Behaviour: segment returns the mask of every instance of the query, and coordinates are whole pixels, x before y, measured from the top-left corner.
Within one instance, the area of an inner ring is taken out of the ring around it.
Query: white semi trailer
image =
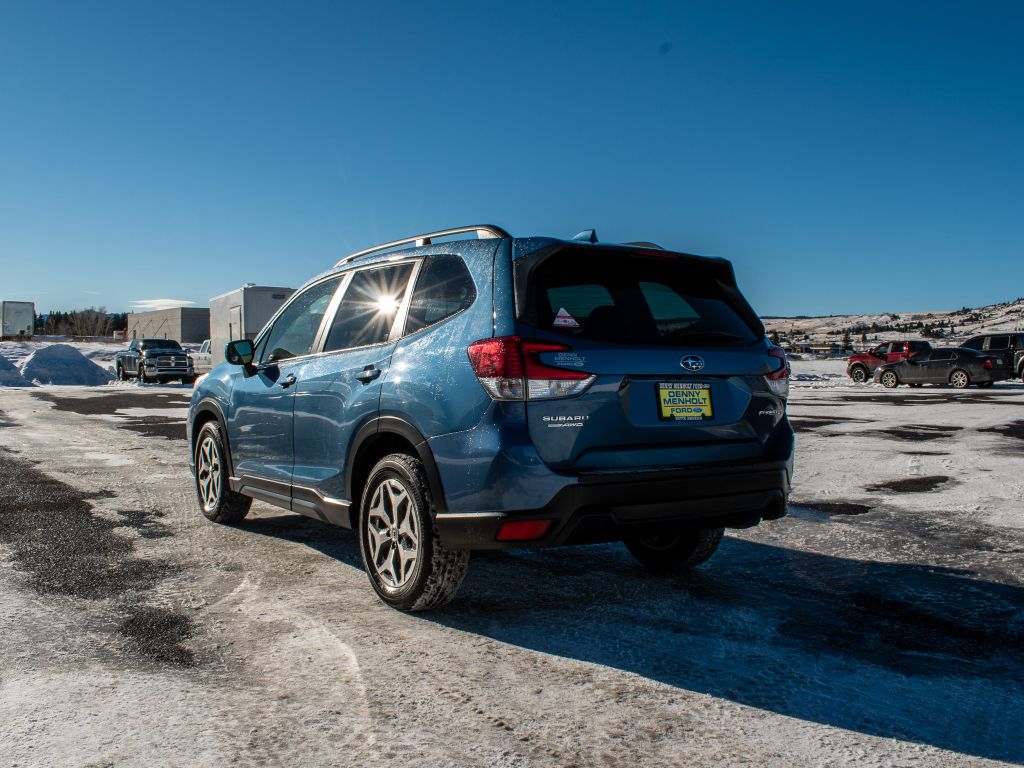
[[[0,308],[0,316],[2,316],[2,329],[0,335],[5,338],[27,338],[33,336],[35,323],[35,312],[34,303],[30,302],[10,301],[2,301]]]
[[[210,299],[210,324],[212,365],[217,365],[224,361],[224,348],[228,341],[240,339],[254,339],[261,329],[295,290],[291,288],[259,286],[250,283],[234,290]]]

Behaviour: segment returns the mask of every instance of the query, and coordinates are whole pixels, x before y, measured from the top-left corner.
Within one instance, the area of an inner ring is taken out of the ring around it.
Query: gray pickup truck
[[[175,340],[161,339],[135,339],[130,342],[128,349],[117,354],[115,360],[117,378],[122,381],[133,377],[145,382],[180,380],[184,384],[193,384],[196,377],[192,359]]]

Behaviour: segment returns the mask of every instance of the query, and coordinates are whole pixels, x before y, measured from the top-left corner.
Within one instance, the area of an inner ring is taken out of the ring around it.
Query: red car
[[[875,369],[884,364],[901,362],[921,353],[929,352],[933,348],[927,341],[895,341],[882,343],[869,351],[853,355],[848,358],[847,374],[856,382],[863,383],[870,380]]]

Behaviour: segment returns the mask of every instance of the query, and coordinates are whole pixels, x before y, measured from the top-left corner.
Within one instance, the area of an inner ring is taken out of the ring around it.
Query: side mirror
[[[247,367],[252,365],[254,354],[254,348],[251,340],[243,339],[229,342],[225,347],[225,358],[228,363]]]

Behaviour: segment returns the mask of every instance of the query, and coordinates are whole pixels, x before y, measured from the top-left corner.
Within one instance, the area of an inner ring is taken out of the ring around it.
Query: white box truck
[[[33,336],[35,323],[35,312],[34,303],[30,302],[8,301],[3,301],[0,310],[0,316],[2,316],[2,330],[0,336],[7,338],[26,338]]]
[[[212,365],[215,366],[224,361],[224,349],[227,342],[239,339],[253,339],[293,292],[292,288],[260,286],[249,283],[242,287],[210,299],[210,324]]]

